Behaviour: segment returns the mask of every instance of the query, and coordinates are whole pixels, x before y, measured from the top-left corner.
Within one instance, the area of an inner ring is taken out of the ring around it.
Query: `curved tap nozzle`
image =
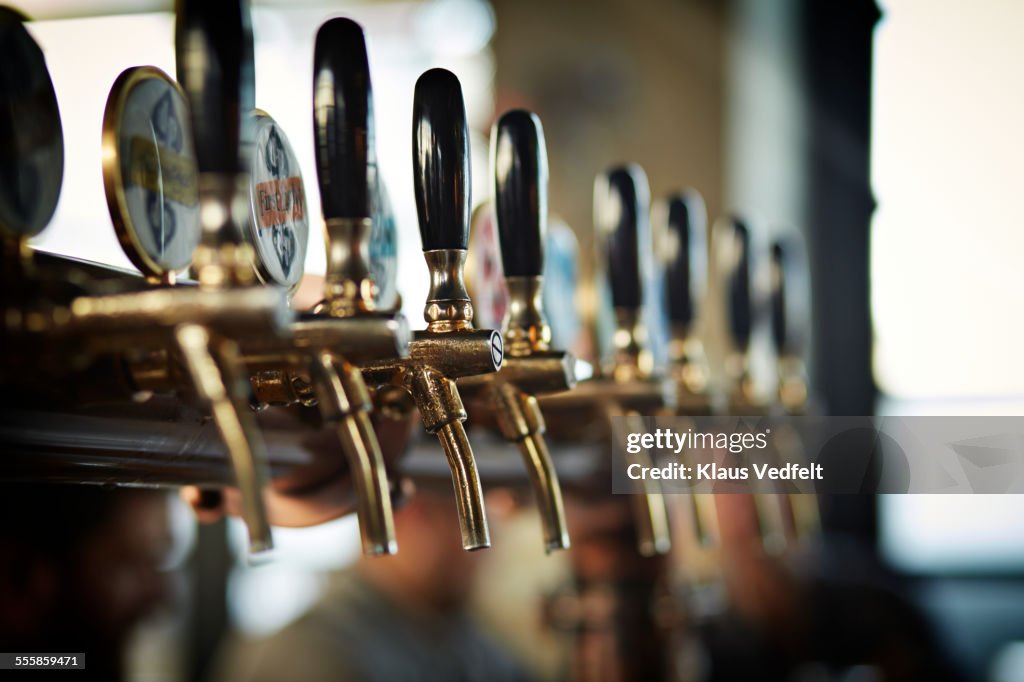
[[[359,370],[327,350],[315,354],[310,363],[320,410],[324,420],[334,425],[344,452],[347,457],[357,499],[357,517],[359,521],[363,550],[367,555],[393,554],[397,549],[389,488],[382,452],[368,416],[372,403]]]

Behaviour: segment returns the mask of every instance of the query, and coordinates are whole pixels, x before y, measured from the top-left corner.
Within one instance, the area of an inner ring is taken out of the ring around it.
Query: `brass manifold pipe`
[[[71,301],[67,313],[51,331],[68,341],[81,343],[92,351],[121,353],[127,348],[137,351],[148,347],[174,349],[181,357],[183,367],[200,400],[210,411],[232,463],[243,502],[242,515],[248,529],[251,549],[258,552],[272,547],[270,527],[262,496],[268,480],[266,449],[248,403],[247,377],[235,339],[250,334],[283,336],[290,315],[282,292],[268,289],[243,287],[202,289],[172,287],[100,296],[81,296]]]
[[[389,487],[383,456],[369,417],[373,403],[356,361],[402,358],[406,351],[408,331],[403,318],[384,314],[365,313],[341,318],[314,315],[298,320],[289,327],[291,335],[285,344],[271,338],[251,339],[243,348],[243,357],[251,375],[254,394],[257,400],[266,404],[316,404],[324,421],[334,428],[347,461],[357,495],[357,509],[363,552],[368,555],[393,554],[397,549]]]

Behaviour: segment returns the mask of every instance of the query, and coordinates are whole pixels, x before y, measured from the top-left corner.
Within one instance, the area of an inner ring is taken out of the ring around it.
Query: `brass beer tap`
[[[457,501],[463,545],[468,551],[490,546],[481,486],[474,457],[462,422],[468,417],[455,379],[496,372],[503,362],[502,336],[496,331],[472,329],[473,308],[463,278],[468,236],[470,179],[468,129],[461,87],[455,75],[443,69],[432,69],[421,75],[415,86],[413,116],[413,154],[415,190],[424,255],[430,272],[431,284],[424,311],[427,329],[415,333],[406,358],[363,363],[363,377],[371,387],[390,385],[405,389],[415,402],[426,430],[437,435],[447,457]]]
[[[791,233],[772,242],[770,254],[770,297],[772,338],[776,355],[777,379],[776,402],[783,414],[798,416],[807,414],[809,409],[809,391],[805,356],[808,339],[808,312],[810,305],[810,287],[806,249],[798,233]],[[801,540],[816,535],[820,529],[820,512],[816,495],[793,493],[788,496],[795,540]],[[801,447],[798,433],[786,440],[794,447]]]
[[[674,414],[678,416],[695,417],[712,415],[720,401],[711,384],[709,363],[698,328],[702,315],[708,274],[707,251],[707,216],[703,198],[695,189],[672,193],[652,209],[652,219],[658,258],[663,270],[663,280],[670,334],[668,373],[675,388],[676,403]],[[688,573],[707,574],[717,569],[704,560],[708,554],[706,549],[717,542],[718,528],[713,496],[705,493],[688,493],[673,496],[674,512],[686,517],[686,522],[676,524],[677,535],[692,532],[680,545],[678,554]]]
[[[240,151],[249,140],[248,113],[252,108],[252,39],[246,2],[209,4],[183,0],[176,5],[176,47],[180,83],[188,98],[198,174],[194,185],[200,234],[192,259],[199,282],[199,287],[166,287],[108,295],[77,297],[70,305],[69,333],[87,337],[91,348],[116,352],[124,348],[155,347],[180,356],[181,365],[201,404],[208,408],[231,460],[242,499],[242,515],[248,526],[251,550],[260,551],[273,546],[262,494],[267,481],[266,450],[249,405],[250,388],[236,340],[249,334],[282,335],[289,318],[283,291],[247,286],[253,283],[252,248],[242,240],[241,226],[246,219],[249,178]],[[174,266],[154,260],[145,264],[151,277],[172,284]]]
[[[540,404],[549,422],[599,424],[601,433],[607,436],[611,431],[610,425],[612,417],[624,417],[640,431],[644,430],[640,416],[655,414],[674,404],[673,388],[654,374],[651,359],[645,347],[647,331],[641,318],[643,299],[641,272],[640,230],[646,227],[648,189],[646,176],[638,165],[616,167],[598,177],[595,183],[594,215],[600,256],[607,270],[615,316],[615,325],[613,357],[599,376],[578,383],[573,391],[541,397]],[[645,556],[667,554],[671,547],[668,513],[661,489],[656,481],[645,479],[638,482],[637,494],[631,495],[640,553]],[[633,456],[644,466],[651,466],[650,456],[645,450]],[[567,437],[578,440],[583,434],[570,432]]]
[[[271,338],[252,340],[243,346],[243,356],[252,372],[256,398],[271,404],[317,404],[324,421],[333,425],[348,464],[355,490],[364,553],[373,555],[397,551],[389,487],[383,456],[369,417],[373,404],[358,363],[403,358],[407,353],[408,329],[403,316],[374,309],[374,287],[366,257],[372,219],[371,203],[376,175],[371,87],[363,32],[359,25],[349,19],[332,19],[320,27],[315,42],[313,108],[317,169],[326,229],[328,263],[323,301],[291,325],[287,344]]]
[[[727,332],[727,351],[724,370],[727,395],[727,415],[758,416],[768,414],[770,405],[760,393],[750,372],[750,347],[755,325],[754,249],[752,235],[747,223],[736,217],[724,217],[714,224],[711,241],[711,253],[724,309]],[[716,495],[715,501],[720,530],[725,516],[730,519],[728,523],[739,530],[749,523],[754,523],[765,552],[776,554],[784,549],[788,540],[785,496],[771,490],[770,483],[753,482],[754,493]]]
[[[573,357],[568,352],[551,349],[551,333],[541,302],[543,246],[547,220],[547,156],[541,123],[536,115],[524,110],[506,112],[492,128],[491,153],[494,176],[496,217],[506,284],[509,292],[508,311],[503,327],[505,355],[498,373],[462,378],[457,383],[465,395],[475,390],[494,414],[500,434],[520,450],[528,472],[542,521],[545,550],[567,549],[570,545],[561,490],[556,471],[544,439],[546,425],[535,395],[569,390],[576,382]]]

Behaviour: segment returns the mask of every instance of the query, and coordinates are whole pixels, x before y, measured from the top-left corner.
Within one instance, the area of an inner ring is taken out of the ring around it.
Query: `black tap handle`
[[[714,238],[716,252],[720,265],[724,265],[727,269],[720,273],[726,297],[728,328],[737,349],[744,351],[748,348],[753,326],[751,235],[748,225],[740,218],[733,216],[725,219],[716,226]],[[722,249],[730,249],[725,254]]]
[[[189,100],[198,167],[201,173],[219,173],[230,174],[244,171],[247,167],[240,150],[251,142],[252,128],[250,113],[254,107],[254,60],[250,13],[248,0],[177,0],[175,36],[177,78]]]
[[[360,25],[349,19],[336,17],[321,25],[316,37],[314,57],[313,114],[316,163],[324,218],[370,218],[372,178],[376,166],[372,93],[364,34]]]
[[[807,340],[808,328],[807,311],[809,307],[810,285],[806,253],[803,242],[796,232],[774,241],[771,248],[771,287],[770,292],[772,336],[778,355],[802,355]]]
[[[504,274],[508,277],[533,277],[542,275],[544,254],[543,243],[547,225],[547,196],[548,172],[546,148],[541,120],[533,113],[523,110],[513,110],[504,114],[495,125],[492,135],[492,162],[495,178],[495,208]]]
[[[666,205],[666,252],[665,282],[669,319],[673,324],[688,328],[694,323],[705,285],[707,260],[706,243],[706,210],[702,197],[694,189],[669,196]]]
[[[427,71],[420,76],[415,86],[413,110],[413,157],[415,192],[420,228],[424,251],[443,249],[466,249],[468,244],[470,189],[470,151],[465,107],[458,77],[449,71],[436,68]]]
[[[599,177],[595,187],[595,222],[599,233],[604,235],[605,255],[613,304],[617,308],[639,310],[642,303],[642,289],[639,242],[639,224],[647,207],[648,187],[646,175],[637,164],[612,168]]]

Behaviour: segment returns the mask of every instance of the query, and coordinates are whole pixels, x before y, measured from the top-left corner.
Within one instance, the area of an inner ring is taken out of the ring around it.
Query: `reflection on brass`
[[[320,410],[325,422],[333,424],[348,460],[350,473],[357,493],[357,512],[364,553],[369,555],[392,554],[397,550],[389,487],[381,451],[368,416],[372,403],[358,370],[328,351],[317,353],[310,369],[318,379],[315,384]]]
[[[445,452],[451,470],[459,516],[463,547],[467,550],[475,550],[490,547],[490,540],[488,526],[483,501],[482,490],[470,444],[461,421],[456,420],[444,424],[436,432]]]
[[[473,316],[473,307],[467,291],[463,274],[467,253],[466,249],[440,249],[424,252],[430,274],[430,286],[424,311],[424,316],[427,323],[427,331],[438,333],[470,329]]]
[[[245,394],[239,383],[245,381],[238,365],[237,349],[231,341],[213,339],[205,328],[196,324],[182,324],[175,331],[175,338],[187,371],[200,398],[210,410],[233,465],[242,499],[242,515],[248,528],[251,552],[259,552],[273,547],[265,506],[262,502],[262,492],[267,479],[264,447],[251,412],[239,394]],[[215,344],[218,350],[216,358],[211,351]]]
[[[138,338],[162,339],[167,330],[184,321],[203,326],[227,335],[242,336],[248,333],[279,334],[290,318],[286,300],[280,291],[267,288],[242,288],[213,291],[201,291],[195,288],[161,288],[135,292],[97,296],[81,296],[71,301],[70,316],[64,326],[55,330],[71,334],[80,332],[92,335],[90,340],[99,347],[110,341],[116,351],[122,347],[117,335],[126,334]]]
[[[674,330],[669,348],[670,371],[683,396],[701,396],[708,390],[709,370],[702,342],[699,338],[693,335],[686,334],[684,330]],[[681,401],[686,399],[681,397]]]
[[[374,310],[375,286],[370,275],[368,253],[368,241],[373,224],[372,218],[328,218],[325,224],[327,238],[327,264],[325,276],[325,298],[318,311],[332,317],[347,317]]]
[[[802,414],[806,408],[808,393],[806,369],[803,359],[795,356],[781,356],[777,362],[778,382],[778,390],[777,395],[780,405],[787,414]]]
[[[214,290],[224,287],[240,285],[250,285],[255,283],[254,252],[252,246],[244,241],[240,227],[249,216],[249,179],[247,175],[202,173],[199,178],[199,218],[202,231],[200,243],[193,255],[193,266],[201,288]]]
[[[529,356],[536,352],[550,350],[551,330],[544,317],[542,310],[542,277],[505,277],[505,281],[508,291],[508,311],[504,326],[506,352],[509,357]]]

